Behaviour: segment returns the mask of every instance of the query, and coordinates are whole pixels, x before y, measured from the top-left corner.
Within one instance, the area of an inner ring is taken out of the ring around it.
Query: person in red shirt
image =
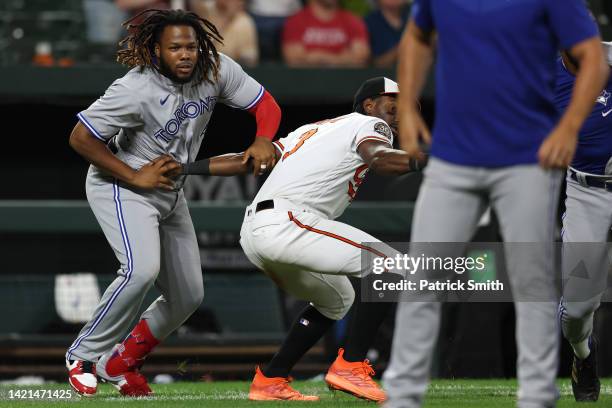
[[[282,41],[282,50],[284,59],[287,64],[293,66],[366,66],[370,53],[367,30],[363,21],[349,12],[341,9],[339,5],[339,0],[309,0],[307,6],[301,11],[289,18],[285,23]]]

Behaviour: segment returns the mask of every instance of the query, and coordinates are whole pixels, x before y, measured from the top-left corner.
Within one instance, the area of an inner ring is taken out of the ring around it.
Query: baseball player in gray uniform
[[[521,1],[491,0],[479,2],[465,1],[415,0],[411,19],[400,45],[399,78],[402,91],[399,98],[400,144],[409,154],[417,154],[419,137],[431,143],[431,156],[415,207],[411,242],[468,242],[475,231],[478,220],[488,203],[495,209],[506,244],[510,284],[515,298],[517,343],[518,406],[522,408],[555,407],[558,394],[555,383],[558,364],[558,346],[557,295],[554,290],[554,259],[548,251],[552,251],[561,176],[560,169],[568,166],[575,150],[577,134],[607,79],[609,70],[604,60],[596,25],[589,16],[583,0],[558,1],[540,0]],[[420,408],[425,393],[439,325],[441,304],[434,301],[418,302],[418,298],[399,303],[390,364],[383,377],[388,396],[386,408]],[[559,49],[568,50],[581,65],[568,109],[560,117],[554,104],[555,58]],[[433,58],[434,43],[437,51],[436,80],[436,116],[432,138],[421,116],[409,103],[420,93]]]
[[[597,339],[592,335],[594,314],[600,303],[601,296],[607,287],[607,275],[610,264],[606,244],[612,223],[612,115],[612,99],[612,81],[608,81],[607,85],[596,100],[595,107],[580,130],[576,153],[567,173],[565,211],[563,218],[562,238],[564,243],[563,254],[563,295],[559,309],[563,333],[574,351],[571,380],[574,397],[578,401],[597,401],[600,390],[597,368]],[[558,110],[566,110],[576,79],[577,63],[567,52],[563,52],[557,63],[557,82],[555,100]],[[610,43],[603,43],[608,63],[612,62],[612,48]],[[580,270],[580,265],[584,265],[585,273],[573,273]]]
[[[201,266],[196,236],[182,188],[185,178],[172,179],[164,175],[196,157],[214,107],[218,102],[251,112],[257,121],[257,136],[243,156],[257,174],[275,164],[275,150],[271,142],[280,122],[280,110],[272,97],[234,61],[216,51],[213,41],[222,39],[215,27],[195,14],[177,10],[148,10],[141,23],[128,25],[128,37],[122,42],[127,46],[118,52],[118,61],[134,68],[110,86],[102,97],[77,116],[79,120],[70,137],[70,145],[91,163],[86,180],[87,200],[120,264],[117,277],[106,290],[90,321],[85,325],[65,354],[70,384],[79,393],[87,396],[96,393],[97,376],[115,385],[123,395],[138,396],[152,393],[145,378],[138,370],[147,355],[196,310],[204,296]],[[162,295],[148,307],[124,341],[116,345],[127,333],[148,290],[154,283]],[[107,143],[112,140],[116,151],[114,155]]]

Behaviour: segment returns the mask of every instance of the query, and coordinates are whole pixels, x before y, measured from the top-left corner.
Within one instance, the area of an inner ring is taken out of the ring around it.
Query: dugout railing
[[[102,233],[86,201],[46,200],[0,200],[0,233]],[[404,234],[409,231],[413,206],[413,202],[355,202],[349,207],[339,220],[366,231]],[[190,211],[196,231],[239,231],[247,202],[198,202],[189,204]]]

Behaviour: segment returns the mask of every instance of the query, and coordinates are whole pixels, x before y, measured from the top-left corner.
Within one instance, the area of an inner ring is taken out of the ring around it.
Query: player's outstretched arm
[[[178,167],[176,164],[172,164],[172,158],[168,156],[162,156],[138,170],[133,169],[113,155],[107,145],[98,139],[79,121],[74,128],[70,136],[69,143],[72,148],[89,162],[108,174],[133,186],[146,189],[152,189],[156,188],[173,189],[173,182],[163,174]]]
[[[182,170],[181,174],[186,175],[193,174],[222,176],[233,176],[242,174],[246,174],[252,171],[253,161],[251,160],[244,162],[244,153],[232,153],[196,161],[192,163],[182,164]]]
[[[387,143],[376,141],[364,141],[358,147],[358,152],[368,166],[370,170],[378,174],[385,175],[400,175],[411,172],[420,171],[426,165],[427,157],[424,153],[420,152],[416,158],[412,158],[407,152],[400,150],[390,148]]]
[[[216,156],[211,158],[200,160],[190,163],[182,164],[180,168],[168,173],[167,176],[174,177],[181,175],[197,174],[202,175],[225,176],[232,176],[250,173],[254,171],[252,158],[244,163],[244,152],[240,153],[233,153]],[[280,159],[280,153],[275,150],[276,160]],[[265,173],[260,170],[259,174]]]

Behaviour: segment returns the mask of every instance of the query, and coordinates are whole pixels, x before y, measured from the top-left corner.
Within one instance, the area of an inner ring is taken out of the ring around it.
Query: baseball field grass
[[[101,407],[160,408],[164,407],[263,408],[296,405],[316,408],[339,407],[375,407],[375,404],[356,399],[346,394],[330,392],[322,381],[296,381],[293,386],[304,393],[315,394],[321,397],[320,402],[255,402],[247,400],[248,382],[180,382],[164,385],[152,385],[155,396],[143,398],[123,398],[110,386],[106,384],[101,385],[96,396],[88,398],[74,398],[67,400],[39,398],[34,397],[36,390],[49,394],[53,390],[69,390],[66,384],[47,384],[38,386],[22,387],[6,385],[0,386],[0,407],[89,407],[94,408]],[[435,380],[430,387],[425,404],[425,408],[479,408],[506,407],[510,408],[515,407],[516,381],[510,380]],[[583,407],[586,405],[574,403],[568,379],[558,381],[561,397],[557,407]],[[602,383],[601,395],[598,404],[588,406],[612,407],[612,379],[604,379]],[[12,391],[14,397],[16,390],[28,390],[23,395],[29,397],[32,389],[32,398],[8,398]]]

